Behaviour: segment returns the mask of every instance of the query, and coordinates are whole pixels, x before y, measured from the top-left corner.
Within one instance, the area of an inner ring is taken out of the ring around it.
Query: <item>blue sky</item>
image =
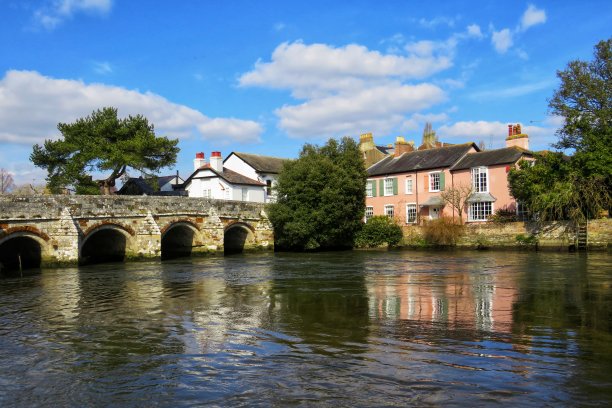
[[[606,1],[494,2],[481,1],[445,2],[401,1],[266,1],[0,0],[0,166],[12,172],[17,183],[42,183],[46,173],[28,163],[33,144],[58,137],[57,122],[71,122],[104,106],[117,106],[120,116],[142,113],[155,125],[157,134],[180,139],[181,150],[176,168],[184,175],[190,173],[195,152],[219,150],[226,156],[231,150],[295,158],[304,142],[323,143],[328,138],[372,132],[378,144],[392,143],[397,135],[420,142],[423,125],[429,120],[443,142],[484,141],[488,147],[502,147],[508,123],[521,123],[530,135],[530,146],[535,149],[549,148],[560,121],[547,113],[547,100],[558,85],[556,70],[564,68],[571,59],[591,59],[594,45],[612,34],[612,7]]]

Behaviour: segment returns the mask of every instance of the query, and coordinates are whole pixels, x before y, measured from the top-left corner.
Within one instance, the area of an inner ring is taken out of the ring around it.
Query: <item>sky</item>
[[[547,102],[559,84],[555,73],[573,59],[592,60],[594,44],[612,35],[612,7],[608,1],[448,1],[349,1],[75,0],[0,0],[0,166],[13,173],[16,184],[44,184],[45,170],[34,167],[28,159],[34,144],[61,137],[56,124],[69,123],[107,105],[118,108],[120,118],[141,113],[153,123],[157,135],[178,138],[181,150],[176,165],[160,173],[190,175],[195,152],[221,151],[224,157],[233,151],[296,158],[304,143],[323,144],[329,138],[373,133],[377,145],[393,143],[397,135],[420,143],[424,124],[431,121],[440,141],[452,143],[483,142],[487,148],[503,147],[508,123],[521,123],[533,150],[549,149],[562,119],[549,114]]]

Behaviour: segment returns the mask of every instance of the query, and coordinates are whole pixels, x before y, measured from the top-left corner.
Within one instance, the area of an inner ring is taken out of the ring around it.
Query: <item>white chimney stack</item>
[[[205,157],[203,152],[197,152],[194,161],[194,171],[197,170],[206,164],[206,162]]]
[[[210,166],[211,168],[219,173],[223,173],[223,163],[221,155],[221,152],[217,151],[213,151],[211,155],[210,162]]]

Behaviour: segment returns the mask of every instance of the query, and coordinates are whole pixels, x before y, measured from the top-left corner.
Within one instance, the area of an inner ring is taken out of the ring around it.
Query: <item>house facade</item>
[[[466,201],[465,210],[461,216],[464,222],[483,222],[498,209],[502,208],[519,213],[523,210],[509,193],[507,175],[511,167],[516,165],[522,159],[533,160],[533,155],[528,150],[528,137],[520,132],[520,127],[514,127],[508,131],[507,147],[482,152],[474,143],[470,143],[418,150],[405,147],[402,139],[397,140],[393,155],[389,155],[367,169],[368,177],[366,185],[366,220],[375,215],[385,215],[397,219],[401,224],[408,225],[443,217],[459,217],[458,212],[442,198],[442,193],[450,188],[456,189],[471,190]]]
[[[289,159],[260,155],[236,152],[232,152],[223,162],[223,167],[243,175],[248,178],[262,182],[265,186],[264,193],[264,202],[272,202],[276,201],[276,196],[275,189],[279,174],[284,164]]]
[[[224,166],[220,151],[216,151],[211,154],[210,162],[206,163],[204,152],[197,153],[194,162],[194,172],[183,182],[183,187],[189,197],[211,198],[215,199],[228,200],[260,202],[265,202],[265,191],[266,183],[246,176]]]

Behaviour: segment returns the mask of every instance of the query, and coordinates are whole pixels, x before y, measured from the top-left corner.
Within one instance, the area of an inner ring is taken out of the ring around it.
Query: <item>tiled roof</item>
[[[533,157],[533,154],[529,151],[516,147],[509,147],[507,148],[503,148],[468,154],[460,161],[451,168],[451,170],[458,170],[481,166],[487,166],[503,164],[515,163],[523,156]]]
[[[237,156],[252,167],[258,172],[278,174],[281,170],[284,163],[290,160],[282,158],[267,156],[236,152],[232,153]]]
[[[405,153],[396,158],[391,156],[385,158],[368,168],[367,172],[369,176],[375,176],[433,169],[437,168],[450,167],[472,149],[478,150],[478,147],[473,143],[463,144]]]
[[[207,165],[200,168],[192,173],[185,181],[182,186],[186,186],[201,170],[209,170],[217,176],[232,184],[246,185],[265,186],[266,184],[256,180],[247,177],[227,168],[223,168],[223,173],[218,172]],[[209,176],[207,177],[201,177],[204,178],[211,178],[215,176]]]

